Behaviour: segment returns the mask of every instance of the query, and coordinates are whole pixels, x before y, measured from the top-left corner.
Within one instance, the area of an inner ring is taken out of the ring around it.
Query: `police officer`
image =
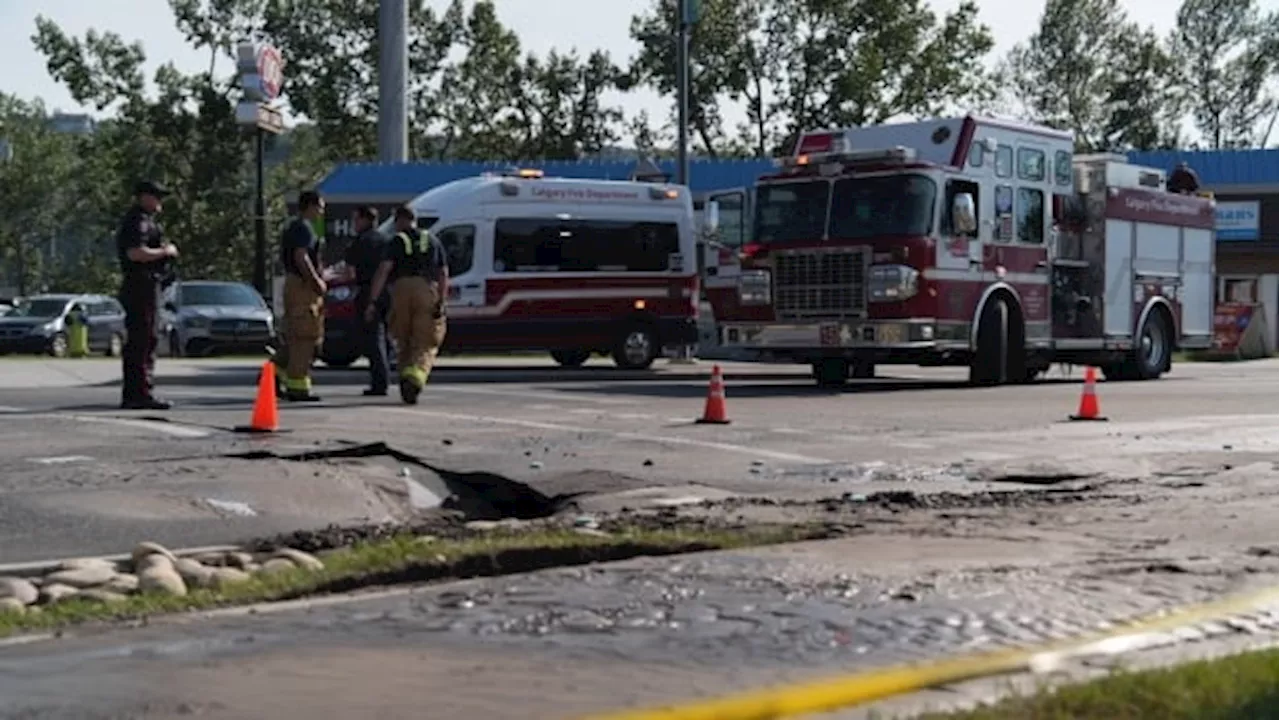
[[[312,393],[311,368],[318,346],[323,340],[323,302],[327,286],[322,278],[319,255],[320,242],[313,225],[323,214],[325,202],[316,191],[304,191],[298,198],[298,214],[286,227],[283,233],[280,258],[285,273],[283,293],[286,350],[284,388],[284,398],[291,401],[316,401],[321,398]]]
[[[119,299],[126,312],[126,340],[123,350],[122,409],[165,410],[172,405],[153,395],[153,378],[157,340],[157,314],[161,287],[170,271],[170,262],[179,255],[176,246],[163,240],[163,231],[154,216],[162,210],[162,200],[170,193],[154,181],[141,181],[134,188],[135,202],[123,217],[117,236],[117,250],[122,272],[122,282]]]
[[[372,306],[374,310],[372,320],[364,320],[363,336],[370,365],[370,387],[364,391],[364,396],[384,396],[388,393],[389,369],[387,346],[387,314],[390,302],[388,295],[385,291],[375,299],[372,294],[372,283],[379,267],[386,255],[387,240],[376,228],[379,217],[378,210],[372,206],[359,206],[353,214],[353,224],[358,237],[348,246],[343,259],[351,271],[358,288],[356,307],[360,318],[364,319],[366,311]]]
[[[387,256],[380,265],[372,287],[372,295],[376,297],[382,293],[389,279],[392,283],[389,327],[397,345],[397,363],[400,373],[400,389],[402,401],[414,405],[427,380],[435,357],[446,333],[445,304],[448,293],[448,267],[444,248],[429,232],[417,230],[415,212],[405,205],[396,209],[394,217],[396,235],[389,243]],[[372,317],[375,309],[371,306],[366,312],[366,320]]]

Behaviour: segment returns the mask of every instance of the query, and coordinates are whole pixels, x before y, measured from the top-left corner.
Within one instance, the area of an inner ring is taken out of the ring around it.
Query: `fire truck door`
[[[990,208],[990,201],[980,193],[978,183],[965,179],[956,178],[947,181],[941,216],[941,241],[938,245],[935,264],[939,271],[968,275],[972,273],[975,279],[981,277],[984,241],[990,242],[993,214]]]

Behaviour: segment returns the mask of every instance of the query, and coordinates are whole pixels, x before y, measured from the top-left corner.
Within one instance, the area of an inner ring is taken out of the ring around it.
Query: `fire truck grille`
[[[779,316],[800,317],[819,317],[864,315],[866,307],[866,284],[867,250],[863,248],[835,248],[831,249],[810,249],[780,252],[776,255],[773,279],[775,291],[775,309]]]

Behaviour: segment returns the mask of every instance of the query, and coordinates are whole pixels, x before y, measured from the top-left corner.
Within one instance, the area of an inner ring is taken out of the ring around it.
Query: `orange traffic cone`
[[[239,432],[262,433],[272,433],[279,430],[279,417],[276,390],[275,363],[270,359],[264,365],[259,375],[257,393],[249,426],[238,426],[235,430]]]
[[[1090,366],[1086,368],[1085,379],[1078,411],[1075,415],[1070,416],[1071,421],[1107,421],[1106,417],[1100,415],[1099,402],[1096,393],[1096,368]]]
[[[727,417],[725,402],[724,384],[722,374],[718,364],[713,367],[703,416],[696,422],[700,424],[729,424],[730,420]]]

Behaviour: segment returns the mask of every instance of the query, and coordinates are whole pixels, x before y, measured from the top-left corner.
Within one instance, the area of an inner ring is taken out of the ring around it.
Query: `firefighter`
[[[299,196],[297,217],[285,228],[282,239],[280,259],[285,271],[283,294],[285,331],[284,398],[290,401],[319,401],[319,397],[312,392],[311,369],[319,344],[323,341],[323,304],[327,286],[322,277],[319,258],[320,242],[314,227],[315,220],[323,215],[325,204],[323,199],[316,191],[304,191]]]
[[[1166,186],[1169,192],[1188,195],[1196,194],[1199,189],[1199,180],[1197,174],[1189,166],[1187,162],[1181,161],[1169,176]]]
[[[162,200],[170,193],[154,181],[141,181],[135,187],[135,202],[123,218],[117,236],[117,250],[122,272],[122,280],[119,299],[125,310],[126,339],[122,354],[122,409],[168,410],[172,404],[154,397],[153,378],[157,340],[157,314],[161,289],[170,272],[170,261],[179,256],[176,246],[164,240],[162,229],[154,217],[162,209]]]
[[[414,210],[403,205],[394,212],[395,234],[389,244],[387,258],[380,264],[371,289],[371,297],[379,297],[388,281],[392,282],[390,315],[388,325],[397,346],[397,364],[400,374],[400,394],[405,403],[414,404],[427,381],[432,365],[446,334],[445,304],[448,293],[448,267],[444,248],[429,232],[417,230]],[[377,309],[371,306],[365,311],[366,321],[371,321]]]

